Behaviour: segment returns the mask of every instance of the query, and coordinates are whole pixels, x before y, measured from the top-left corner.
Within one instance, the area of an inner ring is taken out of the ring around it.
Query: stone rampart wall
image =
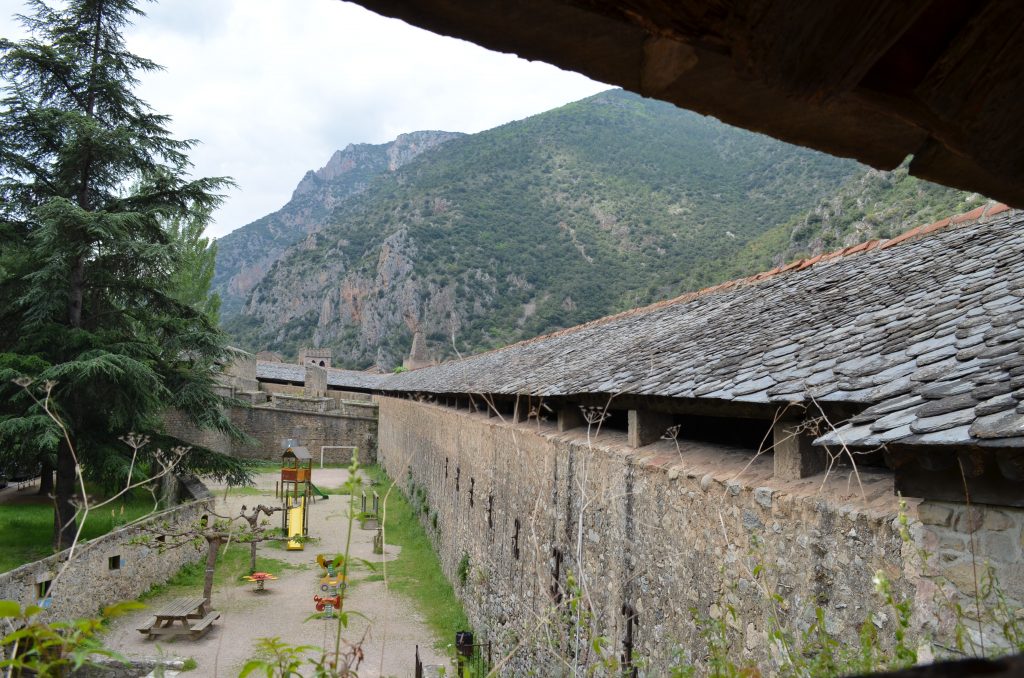
[[[906,502],[906,530],[901,531],[900,511],[889,472],[861,469],[862,489],[848,471],[796,481],[774,480],[770,454],[753,460],[750,452],[701,443],[662,441],[637,450],[627,447],[625,432],[604,431],[588,444],[586,428],[559,433],[554,425],[531,422],[513,425],[485,415],[380,396],[380,463],[405,487],[424,488],[429,507],[422,519],[477,633],[495,642],[500,657],[525,638],[526,644],[504,667],[506,675],[559,671],[574,633],[555,603],[567,597],[567,573],[573,572],[596,616],[595,628],[617,654],[623,652],[631,610],[634,655],[646,658],[652,675],[662,675],[676,653],[699,660],[706,646],[693,616],[725,621],[735,657],[770,662],[772,619],[796,632],[807,628],[820,606],[829,630],[854,640],[866,619],[875,623],[883,644],[894,639],[895,613],[882,605],[872,580],[878,572],[890,580],[897,598],[915,601],[914,638],[938,635],[948,642],[955,619],[951,607],[936,603],[943,587],[953,601],[974,590],[958,568],[970,559],[969,530],[975,529],[976,557],[991,560],[1012,599],[1021,600],[1021,510],[982,510],[967,517],[962,507]],[[459,583],[458,571],[465,558],[470,568],[464,585]],[[918,554],[923,546],[937,555],[924,564]]]
[[[373,399],[372,395],[364,393],[340,390],[335,390],[329,387],[327,394],[330,397],[337,397],[343,400],[371,403]]]
[[[278,409],[284,409],[297,410],[305,412],[326,413],[334,408],[335,401],[333,399],[324,397],[311,397],[300,395],[296,396],[287,394],[275,393],[271,398],[271,406]]]
[[[374,419],[378,419],[378,409],[375,403],[356,400],[341,400],[338,407],[338,412],[344,416],[359,417],[366,417]]]
[[[201,446],[222,454],[230,455],[232,448],[232,439],[227,435],[219,432],[206,429],[200,429],[193,425],[181,411],[172,409],[167,411],[164,416],[164,423],[169,434],[174,436],[193,445]]]
[[[153,515],[141,522],[126,526],[79,545],[75,550],[70,566],[63,570],[68,550],[0,574],[0,599],[13,600],[23,605],[42,605],[46,610],[40,615],[43,621],[64,620],[95,616],[107,605],[136,598],[155,584],[164,582],[186,564],[199,560],[205,552],[188,545],[157,554],[147,546],[131,542],[146,534],[141,525],[162,522],[184,526],[196,523],[211,507],[212,499],[200,499]],[[41,587],[50,581],[48,597],[41,596]]]
[[[238,427],[256,440],[255,444],[246,445],[237,443],[233,446],[231,454],[236,457],[256,459],[281,459],[281,440],[285,438],[299,438],[315,459],[319,460],[321,446],[352,445],[359,447],[359,459],[361,464],[375,464],[377,451],[377,431],[378,423],[376,417],[304,412],[262,407],[250,408],[232,408],[232,420]],[[347,463],[351,457],[351,450],[325,449],[324,460],[329,463]]]
[[[196,429],[178,412],[170,412],[164,417],[167,428],[171,434],[194,444],[202,445],[221,453],[242,458],[276,460],[280,458],[282,438],[299,438],[318,461],[321,446],[351,445],[358,446],[360,463],[369,464],[376,462],[377,440],[377,410],[375,405],[358,403],[344,404],[345,409],[322,413],[267,407],[231,407],[230,414],[232,422],[254,440],[249,443],[237,442],[219,433]],[[349,450],[325,449],[324,460],[329,463],[348,463],[351,455]]]
[[[352,401],[372,405],[372,396],[364,393],[354,392],[339,390],[328,387],[325,395],[335,401],[335,408],[341,408],[345,401]],[[297,396],[303,396],[305,392],[304,387],[291,384],[282,384],[270,382],[260,382],[259,386],[260,390],[269,394],[281,394]]]

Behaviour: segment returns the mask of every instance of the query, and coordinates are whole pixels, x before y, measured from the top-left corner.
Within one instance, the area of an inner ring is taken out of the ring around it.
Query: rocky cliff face
[[[519,122],[447,142],[433,152],[419,155],[423,139],[412,137],[387,149],[386,169],[362,192],[337,202],[326,226],[310,232],[277,259],[256,284],[243,311],[226,325],[239,345],[291,354],[310,343],[334,348],[338,365],[389,369],[401,364],[411,345],[413,327],[420,326],[433,359],[476,352],[723,280],[732,255],[758,234],[803,213],[860,169],[856,164],[776,142],[664,104],[614,90]],[[344,151],[319,172],[308,174],[296,192],[296,200],[315,193],[325,203],[322,186],[354,172]]]
[[[335,152],[324,167],[306,174],[295,189],[289,202],[278,211],[240,228],[218,241],[218,255],[213,287],[222,297],[222,315],[227,319],[241,311],[250,291],[289,247],[318,231],[328,222],[331,212],[346,200],[365,191],[375,179],[397,170],[421,153],[462,135],[440,131],[420,131],[401,135],[392,142],[378,145],[354,144]]]

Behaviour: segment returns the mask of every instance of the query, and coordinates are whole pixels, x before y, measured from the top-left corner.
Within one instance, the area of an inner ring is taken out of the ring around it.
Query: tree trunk
[[[37,494],[41,496],[49,496],[53,493],[54,487],[54,470],[53,466],[48,460],[44,460],[41,465],[41,472],[40,485]]]
[[[165,474],[161,479],[160,486],[160,503],[163,508],[169,508],[177,504],[179,499],[179,482],[175,474],[173,472]]]
[[[54,549],[58,551],[70,547],[74,540],[76,533],[76,524],[74,518],[76,510],[73,500],[76,492],[77,473],[74,457],[66,441],[62,441],[58,449],[54,505],[54,522],[53,543]]]
[[[256,570],[257,543],[254,539],[250,544],[250,574],[254,573]]]
[[[69,326],[77,328],[82,326],[82,312],[84,299],[85,281],[85,267],[86,261],[83,253],[76,260],[71,272],[71,276],[69,288],[68,307],[68,312]]]
[[[208,550],[206,564],[203,595],[209,605],[212,598],[212,592],[215,568],[219,547],[222,541],[220,536],[215,537],[207,536]]]

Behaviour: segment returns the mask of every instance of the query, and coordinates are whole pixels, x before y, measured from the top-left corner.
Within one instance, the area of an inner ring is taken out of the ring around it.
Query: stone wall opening
[[[761,419],[688,415],[674,415],[672,424],[678,427],[676,434],[677,439],[682,440],[720,444],[755,452],[759,450],[770,452],[772,444],[772,427],[770,421]]]
[[[623,433],[627,433],[629,428],[628,417],[628,410],[620,409],[609,409],[604,412],[605,418],[600,424],[592,423],[591,428],[592,433],[598,432],[598,424],[601,432],[611,432],[615,431]]]

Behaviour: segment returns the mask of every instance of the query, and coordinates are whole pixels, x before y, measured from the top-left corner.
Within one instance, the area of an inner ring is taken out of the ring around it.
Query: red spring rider
[[[336,595],[332,597],[322,597],[316,594],[313,598],[316,604],[316,610],[319,612],[323,612],[328,605],[329,605],[336,609],[340,608],[340,595]]]

